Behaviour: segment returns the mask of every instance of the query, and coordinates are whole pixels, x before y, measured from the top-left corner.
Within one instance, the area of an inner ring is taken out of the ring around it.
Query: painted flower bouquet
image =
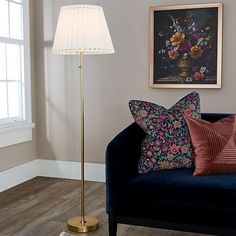
[[[168,62],[176,67],[178,67],[180,72],[179,74],[186,83],[206,79],[209,71],[207,60],[210,60],[209,56],[213,54],[209,52],[211,52],[212,48],[212,33],[210,25],[204,22],[204,24],[200,24],[198,19],[197,19],[192,15],[176,18],[170,15],[169,14],[171,25],[167,25],[163,32],[158,32],[158,36],[161,37],[164,43],[164,47],[157,52],[162,56],[163,60]]]

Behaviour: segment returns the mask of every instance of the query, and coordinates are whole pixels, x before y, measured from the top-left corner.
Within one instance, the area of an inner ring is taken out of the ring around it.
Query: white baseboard
[[[73,179],[80,179],[81,172],[80,163],[80,162],[61,161],[49,160],[38,159],[39,175],[39,176],[52,177],[62,178]],[[105,165],[103,164],[89,163],[85,163],[85,180],[92,181],[101,182],[105,182]]]
[[[32,161],[10,169],[0,172],[0,192],[1,192],[17,185],[33,178],[37,176],[50,177],[62,178],[71,179],[75,179],[79,180],[81,172],[80,169],[80,162],[61,161],[55,160],[48,160],[39,159]],[[85,180],[92,181],[101,182],[105,182],[105,164],[85,163]]]
[[[0,172],[0,192],[1,192],[17,185],[33,178],[37,176],[38,174],[38,160],[34,160],[34,161],[29,162],[7,170]]]

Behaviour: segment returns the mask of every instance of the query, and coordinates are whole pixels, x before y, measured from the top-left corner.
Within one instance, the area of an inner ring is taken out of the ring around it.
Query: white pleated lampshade
[[[81,53],[88,54],[109,54],[114,53],[114,49],[102,7],[93,5],[70,5],[68,6],[63,6],[61,9],[57,25],[54,41],[53,47],[53,51],[55,54],[72,55],[76,55]]]

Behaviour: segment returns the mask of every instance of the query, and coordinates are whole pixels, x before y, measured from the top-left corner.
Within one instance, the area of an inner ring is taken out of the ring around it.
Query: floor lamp
[[[88,232],[97,230],[99,225],[98,219],[92,216],[85,216],[84,200],[84,93],[83,58],[84,55],[107,54],[115,53],[102,7],[91,5],[70,5],[62,7],[60,12],[55,35],[53,47],[53,53],[65,55],[80,55],[80,63],[79,67],[80,73],[80,93],[81,115],[81,187],[81,215],[79,216],[70,218],[67,222],[68,229],[73,232]]]

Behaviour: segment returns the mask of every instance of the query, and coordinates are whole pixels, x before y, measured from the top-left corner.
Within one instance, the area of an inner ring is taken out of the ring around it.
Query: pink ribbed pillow
[[[186,121],[188,126],[195,155],[195,167],[194,176],[203,175],[207,175],[219,173],[236,173],[236,115],[231,115],[216,122],[212,123],[206,121],[198,118],[189,116],[185,116]]]

